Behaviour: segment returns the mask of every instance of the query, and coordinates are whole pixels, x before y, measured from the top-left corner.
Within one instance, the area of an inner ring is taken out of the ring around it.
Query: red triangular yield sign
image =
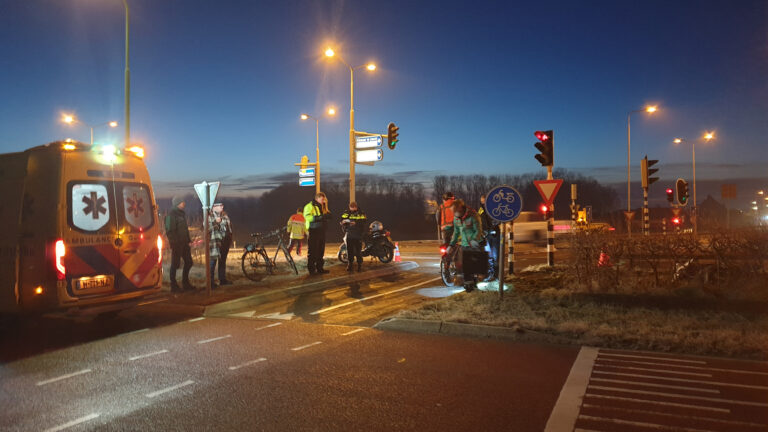
[[[547,206],[551,205],[557,193],[562,185],[563,181],[562,179],[555,179],[551,180],[536,180],[533,182],[545,202]]]

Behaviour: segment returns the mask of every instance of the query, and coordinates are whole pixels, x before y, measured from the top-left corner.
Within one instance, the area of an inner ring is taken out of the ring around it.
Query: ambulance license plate
[[[114,277],[111,275],[98,275],[100,276],[88,277],[84,277],[74,280],[74,287],[76,291],[100,292],[113,290],[114,286]]]

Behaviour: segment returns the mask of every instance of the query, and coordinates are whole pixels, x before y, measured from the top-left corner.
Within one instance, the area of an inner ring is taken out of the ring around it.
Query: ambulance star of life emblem
[[[81,201],[87,205],[83,210],[86,215],[91,214],[93,219],[99,219],[99,213],[104,214],[108,213],[104,206],[106,199],[102,196],[98,196],[97,192],[91,190],[90,194],[90,198],[83,196]]]
[[[144,212],[143,205],[143,199],[138,197],[136,193],[133,193],[132,197],[126,198],[126,201],[129,205],[127,212],[131,213],[137,218]]]

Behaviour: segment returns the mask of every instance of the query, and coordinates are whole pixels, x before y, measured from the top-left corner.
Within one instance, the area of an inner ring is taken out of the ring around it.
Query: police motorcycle
[[[369,226],[368,232],[364,234],[363,239],[364,244],[361,255],[364,257],[371,256],[378,258],[380,262],[385,263],[391,262],[394,256],[395,246],[391,240],[389,231],[385,231],[383,224],[379,221],[373,221]],[[348,257],[346,243],[342,242],[338,254],[338,259],[343,263],[348,263]]]

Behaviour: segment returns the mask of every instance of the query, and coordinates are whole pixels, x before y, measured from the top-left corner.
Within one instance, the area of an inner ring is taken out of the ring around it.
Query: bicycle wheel
[[[455,260],[447,260],[446,258],[442,258],[440,264],[440,271],[443,282],[446,286],[451,287],[455,286],[456,270]]]
[[[346,245],[343,242],[338,253],[338,258],[342,263],[347,264],[348,262],[348,257]]]
[[[265,276],[272,273],[272,266],[271,262],[264,251],[260,250],[246,250],[243,254],[241,260],[241,265],[243,273],[248,279],[256,281],[259,280]]]

